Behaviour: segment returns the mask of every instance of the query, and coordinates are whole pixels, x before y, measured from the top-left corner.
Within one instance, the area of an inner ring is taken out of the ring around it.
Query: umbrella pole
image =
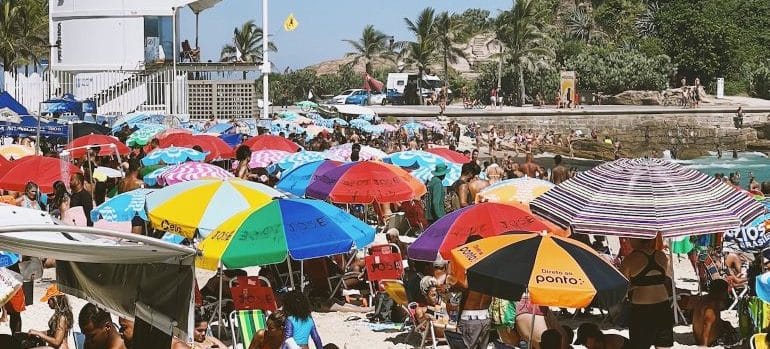
[[[300,262],[300,288],[301,292],[304,292],[304,262],[302,259]]]
[[[223,322],[222,319],[222,312],[223,290],[223,273],[221,261],[218,268],[219,276],[219,291],[218,314],[217,338],[221,338],[221,330]]]
[[[668,239],[669,253],[669,260],[671,271],[671,278],[672,300],[672,306],[674,321],[675,324],[678,324],[680,317],[684,325],[688,325],[687,321],[682,310],[680,308],[677,301],[676,289],[675,284],[675,272],[673,254],[671,247],[673,242],[672,239]]]
[[[288,270],[290,281],[291,288],[294,289],[295,285],[294,283],[292,267],[291,262],[291,257],[289,256],[287,256],[287,262]]]

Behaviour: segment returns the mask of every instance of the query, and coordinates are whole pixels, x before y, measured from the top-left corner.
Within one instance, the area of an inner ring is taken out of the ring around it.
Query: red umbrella
[[[362,162],[352,162],[328,170],[319,175],[314,175],[306,190],[306,196],[324,200],[328,199],[335,203],[353,203],[366,204],[374,202],[383,203],[403,202],[419,198],[427,192],[424,184],[399,167],[381,162],[364,161]]]
[[[55,158],[40,156],[30,156],[14,161],[8,165],[0,167],[0,189],[23,192],[27,182],[35,182],[39,187],[41,192],[50,193],[54,192],[53,185],[56,181],[63,181],[67,180],[63,174],[63,171],[67,171],[71,174],[81,172],[79,168],[65,161]]]
[[[91,134],[77,138],[68,144],[65,149],[73,149],[69,152],[73,158],[77,158],[86,156],[87,146],[100,146],[99,156],[106,156],[113,155],[116,149],[119,155],[126,155],[130,153],[130,149],[116,138],[111,136],[98,134]]]
[[[0,155],[0,171],[2,171],[2,168],[7,165],[11,163],[12,162],[4,157],[5,156]]]
[[[271,135],[259,135],[243,142],[242,144],[248,146],[252,151],[263,150],[280,150],[290,152],[296,152],[300,150],[300,146],[293,142],[283,137]]]
[[[215,159],[230,158],[234,156],[234,150],[221,139],[217,137],[209,135],[194,135],[183,133],[176,133],[166,136],[160,140],[160,148],[167,148],[172,146],[192,148],[197,145],[200,146],[203,151],[209,153],[205,160],[209,161]]]
[[[459,152],[445,148],[430,148],[425,151],[441,157],[449,161],[454,163],[461,164],[470,163],[471,159]]]

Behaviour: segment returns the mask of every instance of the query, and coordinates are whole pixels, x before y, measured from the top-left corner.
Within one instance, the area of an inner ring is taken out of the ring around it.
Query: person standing
[[[72,311],[66,295],[58,290],[57,285],[51,285],[47,290],[46,294],[42,297],[41,302],[46,302],[54,312],[53,316],[48,320],[48,330],[44,331],[32,330],[28,330],[28,335],[39,339],[45,342],[46,348],[65,349],[69,348],[67,339],[74,323],[74,319]]]
[[[38,210],[41,210],[41,206],[38,195],[39,191],[39,186],[35,183],[30,181],[26,183],[25,188],[25,193],[16,200],[16,204],[21,207]]]
[[[556,155],[554,158],[554,167],[552,168],[550,181],[557,185],[565,181],[569,178],[569,172],[567,168],[562,164],[562,159],[561,155]]]
[[[70,198],[70,208],[81,206],[84,212],[86,220],[88,226],[93,226],[93,222],[91,219],[91,212],[93,208],[93,200],[91,195],[88,191],[84,189],[84,176],[80,173],[74,173],[70,180],[70,187],[72,192]]]
[[[630,239],[630,243],[633,250],[623,261],[619,270],[630,280],[629,292],[631,301],[629,313],[629,335],[631,348],[647,349],[653,345],[659,348],[673,346],[673,319],[671,315],[670,286],[670,278],[669,261],[667,255],[655,248],[655,239]]]
[[[742,109],[742,106],[739,106],[738,111],[737,109],[736,115],[733,119],[735,128],[738,129],[742,128],[743,121],[744,117],[744,113]]]
[[[454,289],[462,292],[461,304],[460,309],[462,309],[457,325],[457,330],[461,336],[461,342],[453,338],[447,337],[450,348],[486,349],[488,345],[492,321],[488,310],[492,301],[492,297],[468,289],[463,285],[456,281],[452,275],[448,275],[447,283]],[[477,235],[470,235],[465,243],[467,244],[482,239]]]
[[[446,194],[446,190],[443,184],[443,180],[446,176],[447,166],[443,163],[438,163],[432,173],[433,177],[429,181],[427,185],[427,197],[425,210],[426,212],[426,218],[431,224],[442,217],[446,214],[444,203],[444,197]]]

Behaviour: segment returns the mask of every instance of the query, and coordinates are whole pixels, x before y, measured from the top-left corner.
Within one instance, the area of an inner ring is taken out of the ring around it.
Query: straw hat
[[[46,290],[46,294],[39,300],[42,302],[46,302],[51,298],[56,296],[65,295],[65,294],[60,291],[59,290],[56,284],[53,284]]]

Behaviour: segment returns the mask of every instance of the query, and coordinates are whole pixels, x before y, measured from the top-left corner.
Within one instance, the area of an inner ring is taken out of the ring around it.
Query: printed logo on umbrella
[[[479,258],[484,255],[483,250],[477,245],[475,244],[471,246],[462,246],[459,250],[465,259],[470,263],[474,262]]]
[[[181,234],[182,230],[180,226],[167,220],[163,220],[161,223],[161,229],[164,231],[171,233],[177,234]]]
[[[535,277],[535,282],[538,284],[542,284],[546,283],[555,284],[565,285],[580,286],[585,284],[585,281],[582,277],[576,276],[571,272],[567,271],[563,272],[546,268],[541,268],[538,273],[534,275]]]

